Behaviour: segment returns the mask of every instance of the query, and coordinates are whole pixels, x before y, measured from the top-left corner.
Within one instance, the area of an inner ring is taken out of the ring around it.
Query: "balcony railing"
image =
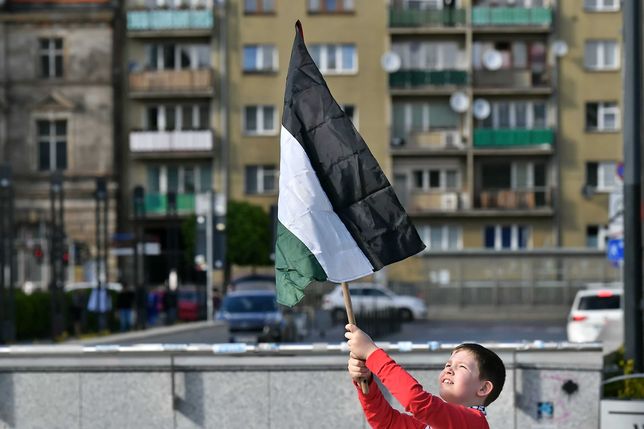
[[[213,28],[213,14],[211,10],[138,10],[127,12],[127,29],[130,31],[145,31],[168,30],[207,30]]]
[[[130,134],[130,151],[137,153],[164,152],[182,152],[211,151],[213,148],[213,133],[209,130],[192,130],[190,131],[132,131]]]
[[[554,141],[554,131],[550,129],[491,129],[479,128],[474,130],[474,148],[481,148],[508,147],[515,148],[523,146],[548,145],[552,145]]]
[[[129,88],[131,92],[209,92],[213,90],[213,74],[211,69],[186,69],[182,70],[160,70],[136,72],[129,73]]]
[[[167,194],[151,193],[145,195],[145,202],[144,200],[146,215],[164,215],[168,214],[168,198]],[[190,214],[195,212],[195,194],[176,193],[176,206],[177,214]]]
[[[410,191],[401,193],[404,201],[401,201],[408,212],[412,214],[420,214],[428,212],[450,212],[466,208],[466,201],[461,192],[447,192]]]
[[[473,75],[473,82],[475,87],[510,88],[520,88],[524,89],[549,87],[550,81],[548,71],[534,71],[527,69],[522,70],[508,69],[506,70],[476,70]]]
[[[482,209],[525,210],[551,207],[551,194],[550,189],[544,187],[521,190],[511,189],[503,189],[483,190],[478,193],[476,197],[476,208]]]
[[[424,27],[429,26],[438,27],[461,26],[465,25],[466,19],[465,10],[460,9],[427,10],[423,11],[394,8],[390,8],[389,27]]]
[[[429,71],[421,70],[402,70],[389,74],[390,88],[414,88],[426,86],[459,85],[466,85],[468,81],[468,75],[466,71],[458,70],[433,70]]]
[[[552,13],[550,8],[538,7],[531,8],[511,7],[474,7],[472,11],[472,24],[475,26],[536,26],[549,27],[552,22]]]
[[[393,138],[391,142],[392,149],[398,152],[426,150],[428,151],[453,149],[454,150],[464,150],[465,146],[462,141],[462,137],[460,132],[456,130],[433,130],[424,132],[411,132],[404,138]]]

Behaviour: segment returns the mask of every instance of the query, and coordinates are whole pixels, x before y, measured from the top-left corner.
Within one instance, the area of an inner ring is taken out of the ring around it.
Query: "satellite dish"
[[[405,144],[405,140],[403,138],[397,137],[395,137],[391,139],[391,146],[396,147],[400,147],[404,145]]]
[[[459,91],[452,94],[450,98],[450,107],[456,112],[460,113],[464,113],[468,109],[469,105],[469,99],[465,93]]]
[[[552,48],[554,53],[557,57],[561,57],[565,56],[568,52],[568,46],[566,42],[561,40],[558,40],[553,43]]]
[[[498,51],[492,49],[484,52],[482,59],[484,66],[489,70],[495,71],[500,69],[502,65],[503,59],[501,53]]]
[[[491,111],[491,107],[489,102],[485,99],[476,99],[473,104],[473,114],[475,118],[481,120],[486,119],[490,115]]]
[[[401,66],[401,60],[400,56],[396,53],[392,51],[387,51],[381,58],[381,65],[383,69],[389,73],[393,73],[399,70]]]

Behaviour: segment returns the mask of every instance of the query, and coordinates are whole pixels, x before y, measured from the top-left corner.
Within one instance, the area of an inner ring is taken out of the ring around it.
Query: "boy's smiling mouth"
[[[453,381],[450,380],[446,378],[447,379],[443,379],[441,383],[443,384],[447,384],[452,385],[454,384]]]

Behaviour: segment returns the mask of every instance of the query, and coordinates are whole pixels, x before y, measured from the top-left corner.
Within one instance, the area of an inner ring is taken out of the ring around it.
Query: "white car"
[[[416,319],[424,319],[427,315],[427,308],[423,300],[412,296],[399,295],[379,285],[370,283],[356,283],[348,285],[349,287],[354,313],[358,314],[369,311],[389,309],[396,309],[403,320],[408,321]],[[337,322],[346,319],[346,313],[342,291],[342,287],[339,284],[333,291],[323,296],[322,307],[325,310],[330,311],[333,320]]]
[[[567,337],[569,342],[619,341],[621,338],[611,338],[620,336],[620,331],[623,331],[623,310],[622,303],[623,289],[591,289],[578,291],[576,295],[568,318],[567,329]]]

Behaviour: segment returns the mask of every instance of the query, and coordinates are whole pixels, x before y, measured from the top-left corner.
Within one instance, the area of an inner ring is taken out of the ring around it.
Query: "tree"
[[[271,239],[270,216],[260,207],[249,203],[232,201],[228,203],[227,218],[227,262],[231,264],[253,266],[270,265]]]

